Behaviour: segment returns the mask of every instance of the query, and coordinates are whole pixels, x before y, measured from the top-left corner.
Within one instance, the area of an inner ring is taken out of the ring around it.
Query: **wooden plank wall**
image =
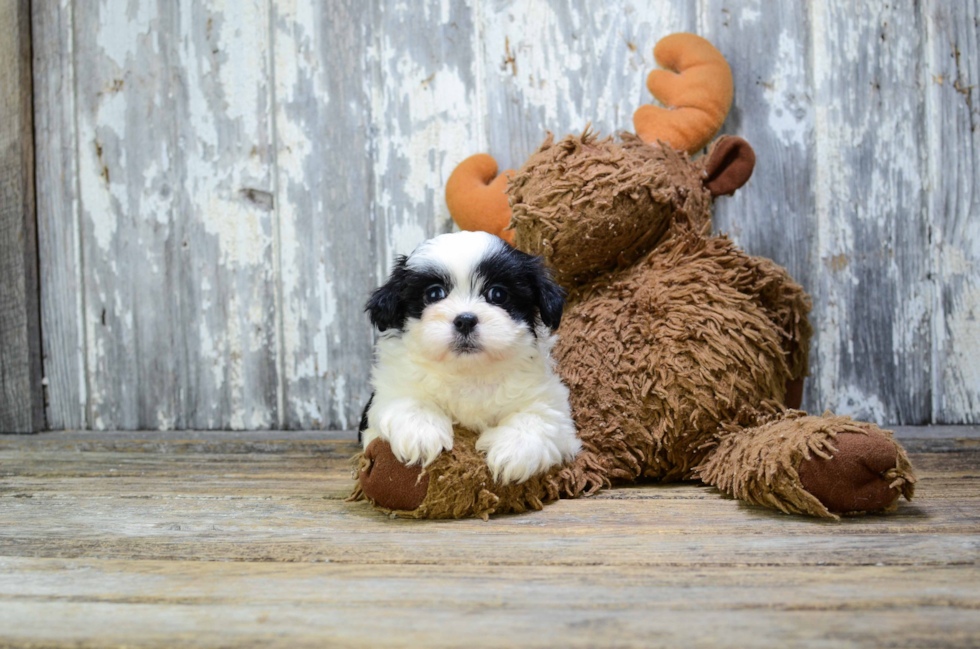
[[[978,44],[980,2],[811,0],[804,2],[705,0],[519,1],[245,0],[232,6],[220,0],[34,0],[33,13],[39,236],[48,424],[53,428],[343,428],[353,426],[368,393],[371,334],[361,309],[369,290],[383,279],[392,256],[451,226],[441,193],[453,165],[472,152],[489,151],[503,167],[519,166],[550,130],[560,135],[592,125],[605,133],[631,128],[632,111],[649,97],[644,85],[656,39],[675,31],[695,31],[712,40],[732,62],[737,96],[723,132],[745,136],[759,153],[756,175],[736,197],[717,203],[715,224],[749,250],[783,263],[814,296],[815,341],[805,405],[895,424],[980,422],[980,246]]]
[[[38,300],[38,263],[34,197],[34,177],[31,74],[31,18],[28,0],[10,0],[0,4],[0,59],[3,63],[0,67],[0,432],[31,433],[44,428],[40,324]]]

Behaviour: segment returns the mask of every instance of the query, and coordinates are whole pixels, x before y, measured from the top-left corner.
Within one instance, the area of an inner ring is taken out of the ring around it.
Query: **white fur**
[[[478,263],[496,244],[492,234],[463,232],[443,235],[422,244],[408,259],[409,268],[430,264],[448,270],[456,284],[447,298],[426,307],[420,319],[409,319],[403,332],[384,332],[378,341],[372,379],[375,395],[362,438],[365,447],[377,436],[387,440],[399,461],[427,465],[453,444],[453,422],[481,433],[476,448],[486,453],[489,469],[500,484],[522,482],[552,466],[574,458],[581,448],[568,405],[568,391],[555,372],[550,354],[555,338],[543,324],[534,336],[525,323],[515,322],[506,311],[485,301],[473,273]],[[452,350],[455,337],[453,318],[464,311],[477,314],[479,322],[475,333],[481,351],[462,355]]]

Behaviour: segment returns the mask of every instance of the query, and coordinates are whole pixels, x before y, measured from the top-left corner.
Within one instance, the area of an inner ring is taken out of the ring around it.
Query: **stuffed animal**
[[[801,287],[771,260],[746,255],[728,237],[710,235],[711,207],[716,196],[731,194],[749,179],[756,159],[750,145],[738,137],[722,137],[693,159],[720,128],[732,100],[732,75],[722,55],[707,41],[691,34],[675,34],[660,41],[654,51],[658,63],[669,70],[651,73],[647,86],[669,109],[642,106],[633,117],[637,134],[601,139],[589,131],[554,141],[551,134],[518,171],[497,175],[494,159],[482,154],[460,163],[447,184],[447,203],[458,226],[500,234],[524,252],[542,256],[569,295],[553,356],[569,390],[572,410],[584,451],[572,462],[516,485],[495,484],[483,456],[475,448],[476,433],[456,428],[454,446],[426,468],[401,465],[383,440],[374,440],[360,457],[355,499],[366,498],[383,510],[414,518],[454,518],[539,509],[552,500],[589,495],[604,487],[638,481],[699,480],[743,501],[791,513],[836,518],[839,514],[891,510],[901,495],[912,498],[915,480],[909,460],[890,432],[845,416],[811,416],[798,410],[808,363],[810,300]]]

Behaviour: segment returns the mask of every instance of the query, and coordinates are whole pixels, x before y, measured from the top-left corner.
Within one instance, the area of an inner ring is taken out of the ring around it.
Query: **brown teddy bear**
[[[880,427],[827,413],[816,418],[798,410],[808,363],[810,299],[785,271],[770,260],[747,255],[726,237],[710,235],[712,199],[733,192],[749,179],[756,158],[742,138],[720,137],[697,159],[688,157],[710,141],[724,120],[732,99],[731,73],[723,57],[709,42],[691,34],[676,34],[659,41],[654,54],[662,67],[648,78],[650,91],[673,111],[644,105],[633,117],[637,135],[600,139],[588,131],[554,142],[550,135],[519,171],[496,175],[496,163],[487,155],[474,156],[458,166],[447,185],[447,204],[459,227],[497,233],[525,252],[542,256],[569,295],[554,354],[559,373],[570,390],[572,411],[584,449],[575,461],[516,485],[495,484],[470,430],[456,429],[454,447],[424,469],[399,464],[384,441],[376,439],[360,457],[355,499],[366,497],[381,509],[414,518],[454,518],[539,509],[549,501],[592,494],[599,488],[646,479],[659,481],[700,480],[742,500],[785,512],[835,518],[840,514],[893,509],[900,495],[911,498],[915,479],[905,451]]]

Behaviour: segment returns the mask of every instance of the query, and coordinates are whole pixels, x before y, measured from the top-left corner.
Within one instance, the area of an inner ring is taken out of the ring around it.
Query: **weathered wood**
[[[481,4],[482,72],[488,152],[496,158],[501,168],[518,168],[536,150],[549,130],[558,138],[583,131],[587,124],[607,136],[623,130],[632,131],[632,113],[640,104],[653,101],[645,86],[646,76],[656,66],[651,51],[657,39],[672,32],[696,30],[696,4],[682,1],[635,3],[621,1],[596,3],[551,1],[521,3],[496,2]]]
[[[929,270],[936,285],[932,307],[932,421],[945,423],[980,423],[980,364],[977,360],[980,335],[980,197],[977,190],[980,185],[980,45],[980,3],[931,1],[924,4],[927,120],[930,245],[924,252],[930,261]]]
[[[173,202],[179,187],[169,154],[176,146],[173,129],[176,107],[171,90],[171,70],[177,64],[167,36],[175,31],[175,13],[166,4],[144,3],[136,14],[127,12],[125,3],[73,3],[71,21],[75,37],[72,61],[75,70],[79,207],[88,393],[88,427],[103,428],[165,427],[178,413],[177,365],[180,354],[176,339],[178,279],[174,265]]]
[[[39,190],[36,195],[41,294],[41,318],[43,325],[44,376],[47,382],[46,399],[46,424],[53,430],[87,428],[87,378],[85,368],[85,336],[84,299],[79,223],[77,140],[75,119],[74,38],[71,0],[40,0],[32,2],[32,44],[34,63],[33,74],[36,178]]]
[[[911,0],[887,4],[819,0],[811,4],[813,90],[815,106],[816,154],[814,170],[817,229],[812,255],[814,282],[815,359],[820,407],[878,422],[916,424],[930,421],[930,316],[931,288],[925,244],[929,237],[923,182],[925,119],[922,85],[922,42],[920,18]]]
[[[98,642],[132,646],[170,646],[176,641],[194,646],[322,646],[325,640],[341,646],[590,646],[643,647],[669,642],[682,646],[966,646],[980,637],[979,596],[970,581],[980,578],[975,567],[936,569],[880,567],[744,568],[634,568],[628,572],[600,567],[564,568],[525,565],[517,574],[512,567],[478,566],[444,567],[434,571],[431,566],[341,566],[330,564],[244,564],[98,560],[0,559],[0,624],[6,642],[43,641],[44,646],[87,646]],[[25,622],[40,615],[48,622],[34,629]]]
[[[840,524],[779,514],[762,508],[745,506],[698,484],[652,485],[604,490],[597,498],[559,502],[531,515],[453,522],[392,522],[363,503],[343,502],[352,485],[349,459],[357,447],[355,443],[300,438],[243,440],[210,434],[199,440],[138,440],[139,435],[104,436],[57,434],[0,440],[3,486],[0,490],[0,556],[97,556],[131,559],[307,560],[313,558],[349,563],[511,564],[602,565],[717,565],[777,563],[795,565],[884,563],[890,565],[973,562],[980,558],[980,496],[973,487],[980,470],[980,449],[973,440],[940,454],[920,453],[912,456],[920,477],[916,500],[888,516],[849,518]]]
[[[697,484],[608,489],[595,498],[555,503],[540,512],[481,521],[394,521],[362,504],[342,501],[352,482],[347,459],[355,443],[310,439],[315,433],[188,433],[179,441],[158,433],[72,433],[0,438],[0,644],[7,646],[314,646],[324,642],[355,646],[609,646],[648,646],[666,639],[685,646],[971,646],[980,640],[978,565],[980,558],[980,450],[975,439],[950,453],[913,455],[921,479],[916,500],[891,515],[849,518],[838,523],[788,516],[738,503]]]
[[[794,279],[811,292],[814,288],[811,248],[816,229],[814,192],[811,175],[814,152],[814,116],[809,77],[810,41],[807,8],[804,3],[732,3],[725,0],[702,0],[699,13],[700,33],[718,47],[729,62],[735,82],[735,100],[720,133],[744,137],[756,151],[756,166],[750,182],[731,197],[720,198],[715,204],[713,225],[716,231],[726,232],[749,253],[770,258],[786,268]],[[809,380],[807,386],[804,410],[823,412],[819,381]]]
[[[427,0],[408,4],[379,2],[375,4],[373,45],[371,53],[372,121],[374,133],[374,217],[379,223],[376,254],[376,280],[384,280],[396,254],[409,254],[420,241],[453,228],[444,199],[445,182],[457,163],[484,143],[481,128],[485,118],[477,85],[480,56],[474,2],[439,2]]]
[[[251,0],[233,13],[208,0],[89,3],[41,0],[34,3],[42,317],[49,389],[48,418],[52,428],[352,427],[367,396],[371,333],[361,309],[369,290],[383,279],[393,255],[451,227],[442,199],[444,181],[455,164],[477,150],[492,153],[503,167],[521,165],[550,129],[559,137],[591,123],[604,134],[630,128],[633,109],[651,99],[644,85],[656,40],[672,31],[697,31],[715,42],[731,62],[736,82],[735,105],[723,131],[746,136],[759,152],[755,177],[737,196],[717,202],[716,222],[751,252],[772,257],[814,294],[816,335],[805,404],[887,423],[980,422],[980,380],[970,356],[977,342],[977,181],[976,0],[965,3],[851,3],[817,0],[808,5],[720,2],[579,2],[269,3]]]
[[[152,202],[168,183],[174,183],[165,263],[150,280],[153,290],[164,289],[173,280],[176,294],[168,297],[176,376],[163,378],[168,389],[176,390],[175,411],[170,404],[140,403],[140,421],[158,421],[157,427],[250,429],[280,427],[279,398],[278,269],[276,265],[276,235],[272,50],[269,43],[271,3],[264,0],[243,0],[230,5],[219,0],[185,0],[160,6],[173,14],[173,28],[159,32],[170,58],[167,104],[159,115],[172,174],[144,180]],[[167,343],[161,348],[151,343],[139,357],[141,379],[165,373]]]
[[[368,397],[367,381],[373,336],[362,306],[377,281],[374,252],[379,224],[371,217],[372,187],[371,75],[367,59],[372,35],[371,4],[357,1],[324,3],[309,0],[295,3],[274,5],[275,108],[277,152],[277,187],[282,289],[283,421],[286,428],[352,427]]]
[[[273,241],[271,95],[267,3],[255,1],[222,13],[206,2],[143,3],[132,13],[127,2],[75,5],[74,21],[80,191],[89,384],[90,428],[230,428],[267,427],[277,425],[276,310]]]
[[[34,193],[34,162],[32,110],[30,3],[25,0],[4,2],[0,8],[0,110],[0,413],[0,432],[36,432],[44,427],[36,224]]]

